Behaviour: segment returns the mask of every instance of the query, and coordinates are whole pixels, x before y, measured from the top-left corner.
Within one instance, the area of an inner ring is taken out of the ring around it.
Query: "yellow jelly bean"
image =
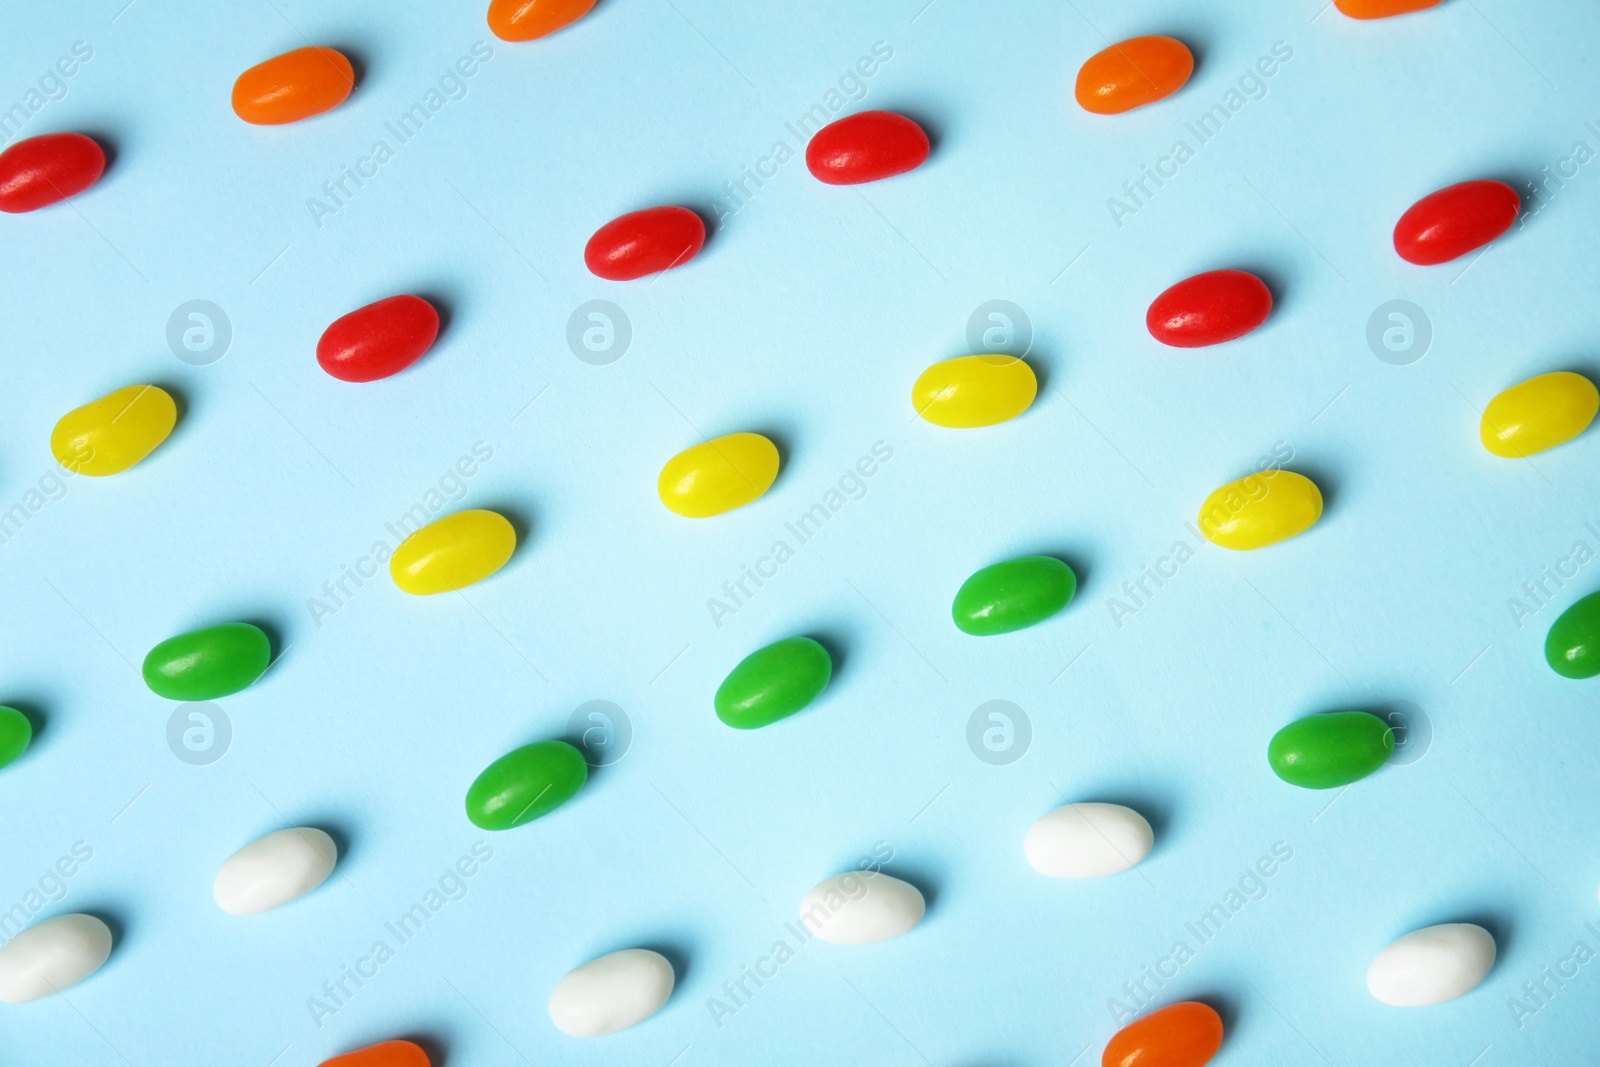
[[[68,413],[59,420],[51,434],[51,450],[58,462],[68,471],[93,476],[106,476],[126,470],[139,462],[166,439],[176,424],[177,414],[176,404],[168,393],[155,385],[133,385],[118,390]]]
[[[516,535],[510,521],[494,511],[474,509],[448,515],[415,531],[400,544],[389,561],[391,577],[401,590],[416,595],[428,595],[465,588],[492,575],[508,561],[516,546]]]
[[[1297,473],[1281,470],[1267,470],[1221,486],[1209,495],[1202,506],[1198,520],[1200,531],[1211,542],[1231,550],[1252,550],[1282,541],[1300,534],[1315,524],[1322,512],[1323,502],[1319,489],[1311,480]]]
[[[658,479],[658,493],[664,505],[676,514],[693,518],[714,516],[748,504],[762,496],[775,481],[779,468],[779,454],[773,442],[758,433],[741,432],[713,439],[680,452],[664,465]]]
[[[1525,458],[1565,442],[1584,432],[1600,408],[1600,392],[1590,380],[1576,373],[1561,371],[1537,376],[1505,390],[1492,399],[1484,411],[1480,427],[1480,438],[1485,448],[1494,455],[1509,458]]]
[[[928,422],[944,427],[965,428],[993,425],[1015,418],[1029,408],[1037,393],[1037,379],[1031,367],[1020,358],[1007,355],[990,354],[954,358],[934,364],[919,376],[912,389],[912,402],[919,415]]]

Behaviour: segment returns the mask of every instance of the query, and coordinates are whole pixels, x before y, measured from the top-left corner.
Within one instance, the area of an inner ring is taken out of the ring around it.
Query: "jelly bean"
[[[508,519],[493,510],[471,509],[446,516],[413,532],[396,549],[389,562],[390,574],[397,587],[412,595],[428,595],[462,589],[491,576],[509,560],[516,546],[516,533]]]
[[[990,354],[953,358],[932,365],[919,376],[912,388],[912,403],[918,414],[928,422],[944,427],[965,428],[993,425],[1015,418],[1029,408],[1037,394],[1037,378],[1031,367],[1022,359],[1008,355]]]
[[[1222,486],[1209,495],[1201,507],[1198,520],[1200,531],[1211,542],[1232,550],[1253,550],[1291,538],[1310,528],[1321,515],[1323,502],[1320,490],[1310,479],[1290,471],[1269,469]]]
[[[296,122],[330,110],[344,101],[355,87],[354,70],[348,58],[335,49],[323,47],[303,47],[277,56],[248,69],[237,78],[232,91],[232,108],[239,118],[254,125],[280,125]]]
[[[669,510],[684,517],[703,518],[721,514],[753,502],[764,494],[776,480],[780,461],[776,446],[767,438],[756,433],[742,432],[713,439],[680,452],[664,465],[658,478],[658,496]]]
[[[591,10],[597,0],[492,0],[488,8],[487,21],[492,32],[500,39],[511,42],[521,42],[543,37],[580,19]]]
[[[1436,6],[1444,0],[1335,0],[1335,5],[1341,12],[1350,17],[1365,20],[1385,18],[1422,10]]]
[[[1107,115],[1120,113],[1161,100],[1175,93],[1187,83],[1194,69],[1193,54],[1182,42],[1167,36],[1141,36],[1114,44],[1093,56],[1083,64],[1077,75],[1075,97],[1080,106],[1091,113]]]
[[[270,641],[262,630],[248,623],[234,622],[214,626],[172,637],[155,646],[147,655],[142,666],[143,677],[148,687],[159,696],[178,701],[201,701],[217,699],[240,691],[252,684],[266,671],[271,659]]]
[[[1551,668],[1564,677],[1575,679],[1586,679],[1600,675],[1600,591],[1581,598],[1566,609],[1555,621],[1548,632],[1545,647],[1545,656]]]
[[[863,869],[825,879],[806,894],[800,906],[800,925],[825,942],[854,945],[880,942],[903,935],[915,927],[924,917],[926,905],[924,896],[915,886],[879,871]]]
[[[957,627],[967,634],[981,636],[1004,634],[1036,625],[1063,610],[1076,592],[1077,580],[1072,568],[1060,560],[1045,556],[1029,556],[994,564],[976,572],[965,581],[957,593],[952,606],[952,615]]]
[[[1600,408],[1600,393],[1589,379],[1577,373],[1560,371],[1537,376],[1501,392],[1485,407],[1480,426],[1480,438],[1485,448],[1494,455],[1509,458],[1525,458],[1570,440],[1586,430]]]
[[[505,830],[526,824],[555,810],[572,798],[586,781],[588,766],[583,754],[571,745],[559,740],[547,740],[520,747],[494,761],[474,780],[466,795],[466,808],[469,819],[478,827],[488,830]]]
[[[1272,293],[1261,279],[1242,270],[1217,270],[1196,275],[1167,288],[1149,307],[1146,319],[1147,329],[1155,339],[1168,346],[1187,348],[1203,347],[1227,342],[1248,334],[1265,322],[1273,306]]]
[[[548,1004],[549,1017],[559,1030],[573,1037],[590,1038],[613,1034],[633,1027],[657,1013],[669,999],[675,983],[675,972],[670,962],[658,952],[636,948],[618,951],[600,957],[567,973],[555,987]]]
[[[1132,1022],[1114,1035],[1102,1054],[1102,1067],[1202,1067],[1212,1059],[1222,1044],[1224,1033],[1222,1020],[1215,1010],[1202,1002],[1188,1001],[1168,1005]]]
[[[1394,731],[1383,719],[1363,711],[1343,711],[1306,716],[1284,727],[1273,736],[1268,747],[1269,762],[1275,774],[1289,784],[1310,789],[1325,789],[1345,786],[1366,777],[1381,768],[1394,750]]]
[[[62,991],[84,980],[100,968],[109,957],[112,947],[112,933],[103,921],[91,915],[77,913],[52,917],[25,929],[0,946],[0,1001],[11,1004],[25,1003]]]
[[[1429,1006],[1453,1000],[1475,989],[1492,969],[1496,956],[1496,944],[1492,935],[1482,927],[1468,923],[1448,923],[1423,928],[1403,936],[1384,948],[1372,961],[1367,976],[1368,991],[1380,1002],[1397,1007]]]
[[[584,253],[586,266],[595,276],[614,281],[631,280],[680,266],[695,257],[702,249],[706,233],[704,222],[694,211],[678,206],[663,206],[627,213],[605,224],[587,242]]]
[[[175,401],[167,392],[154,385],[133,385],[118,390],[68,413],[58,421],[51,434],[51,451],[59,463],[70,472],[94,476],[106,476],[121,472],[137,464],[166,439],[176,424],[177,412]]]
[[[311,827],[297,827],[269,833],[238,850],[221,865],[214,880],[213,897],[223,911],[235,915],[252,915],[272,910],[306,895],[322,884],[335,867],[339,850],[327,832]]]
[[[1487,245],[1505,233],[1514,223],[1520,207],[1520,196],[1511,186],[1495,180],[1473,180],[1450,186],[1424,197],[1405,212],[1395,226],[1393,237],[1394,247],[1402,259],[1417,265],[1436,265],[1456,259]]]
[[[0,706],[0,768],[7,766],[23,754],[32,741],[32,725],[28,717],[14,708]]]
[[[426,299],[411,295],[396,295],[369,304],[337,319],[325,330],[318,343],[316,357],[322,369],[335,378],[349,382],[366,382],[389,377],[408,367],[428,351],[437,337],[440,321],[438,312]]]
[[[751,653],[730,672],[715,694],[714,705],[718,718],[727,725],[740,729],[753,729],[765,726],[798,712],[811,703],[825,688],[831,676],[832,664],[828,652],[812,638],[799,636],[781,640]]]
[[[872,110],[841,118],[820,129],[806,145],[806,165],[814,177],[829,185],[855,185],[877,181],[916,169],[928,158],[931,142],[921,126],[908,117],[888,111]]]
[[[92,139],[79,133],[57,133],[38,136],[20,141],[0,153],[0,211],[11,213],[29,212],[53,204],[84,191],[96,183],[103,173],[106,161],[103,149]]]
[[[389,1040],[325,1060],[319,1067],[430,1067],[429,1056],[420,1046],[405,1040]]]
[[[1024,852],[1029,863],[1038,872],[1053,878],[1070,879],[1098,878],[1128,870],[1143,860],[1153,848],[1153,831],[1147,820],[1135,810],[1116,804],[1092,802],[1067,804],[1046,814],[1030,827],[1024,841]]]

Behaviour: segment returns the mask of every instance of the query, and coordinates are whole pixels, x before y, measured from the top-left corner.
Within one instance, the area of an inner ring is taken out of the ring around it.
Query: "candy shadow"
[[[173,447],[174,443],[182,440],[189,432],[189,415],[191,407],[185,390],[169,381],[155,380],[147,383],[163,390],[172,398],[176,411],[174,428],[168,436],[151,454],[149,458],[154,459]]]
[[[688,976],[692,973],[692,956],[685,944],[675,940],[648,940],[639,944],[627,946],[641,948],[656,952],[667,959],[674,971],[673,996],[677,996],[680,990],[686,985]]]
[[[40,746],[41,739],[47,732],[49,721],[43,709],[43,702],[26,698],[4,701],[5,705],[10,707],[21,713],[30,724],[31,736],[28,748],[15,760],[15,766],[23,764],[34,750]]]
[[[772,441],[779,454],[779,472],[772,486],[768,490],[769,494],[780,487],[785,481],[793,459],[795,430],[792,424],[778,425],[766,423],[749,427],[747,432],[757,433]]]
[[[120,956],[125,955],[125,945],[128,935],[128,924],[125,911],[115,906],[104,906],[92,900],[80,906],[58,911],[51,915],[38,915],[30,925],[34,925],[43,920],[69,914],[87,914],[99,919],[106,924],[112,934],[112,952],[102,970],[110,967],[117,963]],[[60,903],[66,903],[64,898]]]
[[[423,362],[440,344],[448,339],[448,333],[457,312],[459,297],[454,291],[448,292],[428,285],[408,291],[429,303],[437,312],[439,319],[438,333],[433,345],[417,363]]]
[[[294,826],[319,829],[327,833],[334,843],[337,852],[335,870],[329,875],[330,879],[339,876],[343,867],[350,861],[350,857],[356,854],[352,847],[353,839],[349,824],[336,817],[332,818],[311,817],[307,819],[295,821]]]
[[[1170,795],[1158,795],[1136,789],[1125,790],[1113,788],[1085,790],[1081,799],[1075,802],[1100,802],[1121,805],[1139,813],[1151,826],[1154,842],[1150,855],[1157,856],[1166,846],[1179,805],[1176,799]]]
[[[846,651],[848,643],[837,628],[825,628],[808,632],[803,635],[817,642],[827,652],[831,662],[831,672],[828,685],[818,697],[818,703],[827,698],[845,673],[845,665],[850,661]]]
[[[929,158],[915,171],[894,177],[906,177],[919,171],[938,161],[935,157],[948,137],[950,120],[935,118],[925,108],[926,100],[920,105],[902,106],[893,100],[884,103],[880,109],[899,114],[910,119],[920,127],[928,137],[930,144]]]
[[[472,508],[492,511],[502,515],[512,526],[516,539],[516,544],[511,557],[500,571],[492,578],[504,573],[509,573],[518,567],[527,554],[526,548],[534,543],[533,534],[534,529],[532,511],[523,505],[494,499],[485,502],[474,504]]]
[[[1298,473],[1311,480],[1317,487],[1323,499],[1323,510],[1318,522],[1319,526],[1336,507],[1341,491],[1338,479],[1323,466],[1315,463],[1302,463],[1293,460],[1282,469]]]
[[[1012,559],[1029,556],[1043,556],[1055,559],[1067,564],[1071,569],[1076,579],[1076,588],[1073,595],[1074,602],[1080,598],[1090,583],[1090,578],[1093,573],[1077,553],[1049,547],[1042,547],[1033,549],[1024,549],[1005,558]],[[985,567],[1005,560],[997,558],[980,565]]]
[[[1481,927],[1490,933],[1495,942],[1495,961],[1484,981],[1488,980],[1509,954],[1511,946],[1516,942],[1512,922],[1505,916],[1497,912],[1475,912],[1470,910],[1465,913],[1457,913],[1452,916],[1428,921],[1420,924],[1412,929],[1419,929],[1425,926],[1451,922],[1469,923]]]
[[[1284,267],[1268,265],[1260,261],[1248,258],[1234,265],[1215,269],[1235,269],[1245,271],[1257,277],[1267,286],[1272,298],[1272,308],[1267,319],[1258,330],[1268,329],[1282,317],[1287,309],[1293,307],[1294,302],[1289,295],[1295,291],[1291,288],[1289,271]]]
[[[906,860],[897,855],[880,868],[881,872],[912,885],[920,891],[925,901],[925,918],[933,914],[942,895],[947,873],[944,868],[936,866],[925,860]],[[856,870],[861,873],[858,860]]]
[[[120,147],[117,141],[109,134],[98,128],[90,128],[77,131],[93,140],[100,148],[105,158],[105,166],[101,177],[96,183],[97,185],[112,173],[120,152]]]
[[[369,71],[369,62],[366,52],[359,48],[353,47],[344,41],[338,41],[330,44],[321,45],[321,47],[333,48],[345,56],[352,66],[353,74],[352,97],[363,88]]]
[[[1240,1016],[1240,1008],[1237,1000],[1226,995],[1209,993],[1189,999],[1210,1006],[1222,1019],[1224,1036],[1223,1046],[1227,1047],[1228,1035],[1232,1034],[1238,1024]]]
[[[430,1067],[445,1067],[449,1061],[450,1045],[448,1039],[436,1030],[406,1032],[396,1037],[386,1035],[373,1038],[365,1047],[388,1040],[403,1040],[411,1042],[423,1050],[427,1057]]]

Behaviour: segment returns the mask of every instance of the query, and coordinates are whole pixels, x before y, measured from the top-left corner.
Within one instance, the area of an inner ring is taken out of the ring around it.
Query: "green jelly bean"
[[[183,701],[205,701],[233,694],[249,686],[265,672],[271,660],[270,641],[262,630],[248,623],[235,622],[218,625],[176,636],[162,642],[150,651],[144,660],[142,672],[148,688],[162,697]]]
[[[1065,608],[1075,594],[1078,579],[1070,566],[1058,559],[1046,556],[1029,556],[998,563],[977,571],[963,583],[953,602],[952,613],[956,626],[968,635],[985,636],[1007,633],[1036,625]]]
[[[1570,679],[1585,679],[1600,675],[1600,591],[1581,598],[1564,611],[1551,626],[1545,644],[1545,654],[1548,664],[1559,674]]]
[[[760,649],[746,657],[728,675],[716,692],[714,702],[716,713],[725,724],[738,729],[753,729],[765,726],[798,712],[812,702],[828,684],[832,669],[831,659],[827,651],[812,638],[798,636],[781,640]]]
[[[0,706],[0,768],[10,764],[27,749],[32,739],[32,728],[30,720],[20,712],[13,708]]]
[[[475,779],[466,794],[466,812],[474,825],[487,830],[506,830],[528,823],[553,811],[574,796],[586,781],[588,766],[583,754],[571,745],[559,740],[546,740],[518,748],[494,761]]]
[[[1384,765],[1394,748],[1394,731],[1383,719],[1363,711],[1344,711],[1311,715],[1298,720],[1279,730],[1269,742],[1268,757],[1273,770],[1286,783],[1309,789],[1327,789],[1347,785],[1370,775]]]

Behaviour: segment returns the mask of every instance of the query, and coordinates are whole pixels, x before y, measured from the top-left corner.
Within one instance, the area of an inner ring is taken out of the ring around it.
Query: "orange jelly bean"
[[[574,22],[586,15],[597,0],[492,0],[488,9],[487,20],[491,31],[502,40],[518,42],[541,38]]]
[[[1102,1055],[1102,1067],[1202,1067],[1211,1060],[1220,1047],[1223,1039],[1223,1024],[1217,1011],[1202,1003],[1190,1001],[1173,1004],[1153,1012],[1131,1023],[1113,1036]]]
[[[1143,36],[1119,42],[1098,53],[1085,62],[1078,73],[1075,90],[1076,101],[1087,111],[1097,114],[1118,114],[1166,98],[1184,86],[1194,70],[1194,56],[1182,42],[1167,36]]]
[[[319,1067],[430,1067],[429,1058],[424,1050],[412,1042],[403,1040],[392,1040],[334,1057],[323,1062]]]
[[[1340,11],[1349,17],[1366,20],[1384,18],[1404,14],[1437,6],[1443,0],[1335,0],[1336,6]]]
[[[254,125],[279,125],[291,123],[328,111],[343,102],[354,88],[354,71],[349,59],[337,50],[324,47],[305,47],[282,54],[248,69],[235,82],[232,93],[232,108],[241,119]]]

